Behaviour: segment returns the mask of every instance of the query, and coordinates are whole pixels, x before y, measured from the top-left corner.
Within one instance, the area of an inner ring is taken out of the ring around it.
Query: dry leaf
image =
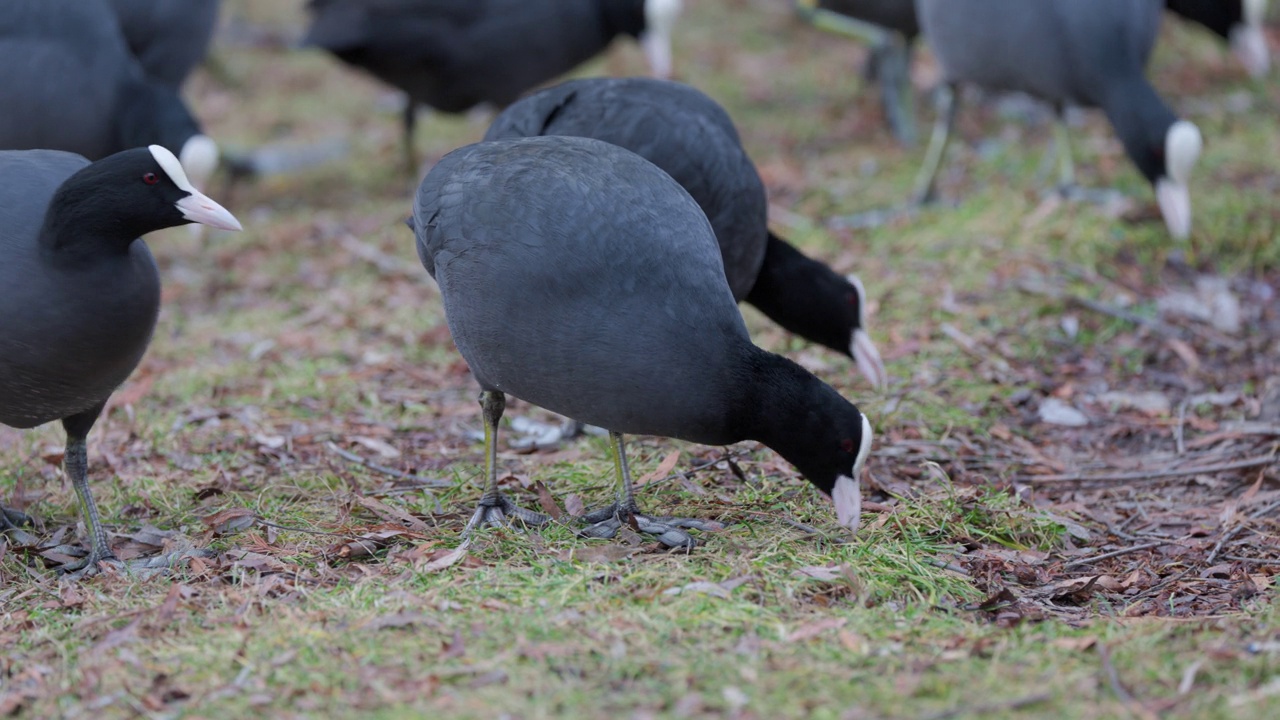
[[[592,544],[584,547],[562,550],[557,553],[557,559],[564,562],[605,563],[615,562],[626,559],[641,551],[641,549],[617,544]]]
[[[373,631],[385,629],[395,629],[407,627],[417,624],[425,624],[435,627],[440,627],[440,623],[433,618],[418,612],[405,611],[381,616],[364,623],[364,629]]]
[[[246,508],[239,507],[227,509],[202,519],[207,528],[216,535],[222,535],[235,533],[251,527],[257,522],[258,518],[254,512]]]
[[[1057,638],[1051,641],[1051,644],[1056,647],[1073,651],[1083,651],[1091,649],[1097,644],[1097,638],[1092,636],[1084,637],[1069,637]]]
[[[464,558],[467,554],[467,549],[465,545],[452,550],[445,551],[445,550],[438,551],[432,555],[430,559],[421,566],[416,569],[423,573],[428,573],[440,571],[448,568],[456,564]]]
[[[680,450],[671,450],[664,458],[656,469],[651,472],[644,475],[633,483],[633,487],[640,487],[652,482],[663,479],[668,476],[675,467],[678,462],[680,454]]]
[[[788,633],[784,640],[790,643],[805,641],[841,628],[847,623],[847,618],[824,618],[824,619],[803,625]]]
[[[585,506],[581,497],[575,493],[571,493],[565,497],[565,511],[572,517],[579,517],[585,514]]]
[[[706,581],[696,581],[682,586],[669,588],[662,593],[665,595],[675,595],[691,593],[697,593],[720,598],[728,598],[730,593],[725,588],[718,584]]]
[[[398,449],[382,440],[376,438],[365,436],[354,436],[349,439],[376,453],[383,458],[390,459],[399,457],[401,453]]]
[[[540,507],[544,513],[550,516],[554,520],[560,520],[565,514],[556,501],[547,487],[540,480],[534,483],[534,489],[537,494]]]
[[[420,532],[426,532],[430,529],[424,522],[405,511],[387,504],[375,498],[364,496],[355,496],[355,501],[360,505],[373,512],[384,520],[403,523],[411,529]]]

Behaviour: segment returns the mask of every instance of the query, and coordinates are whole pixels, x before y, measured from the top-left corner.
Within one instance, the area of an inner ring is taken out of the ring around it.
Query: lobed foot
[[[71,581],[79,581],[101,574],[105,567],[111,567],[115,573],[136,576],[143,579],[166,573],[183,560],[195,557],[212,557],[215,553],[209,549],[189,548],[143,558],[137,558],[126,562],[120,560],[112,554],[100,555],[91,552],[87,557],[59,566],[56,571],[64,578]],[[80,549],[67,546],[59,546],[53,549],[63,554],[75,554]]]
[[[499,527],[510,525],[509,520],[517,520],[525,526],[536,527],[548,524],[551,520],[550,516],[520,507],[500,493],[489,493],[482,498],[475,512],[463,530],[463,538],[468,537],[476,527],[487,526]]]
[[[542,449],[554,447],[565,441],[578,437],[584,432],[585,424],[567,417],[564,422],[559,424],[544,423],[524,417],[512,417],[511,422],[511,429],[522,436],[511,441],[510,446],[514,448],[525,448]]]
[[[616,504],[583,515],[582,522],[588,526],[578,531],[581,536],[600,539],[614,538],[624,523],[634,520],[635,527],[642,533],[651,535],[668,547],[690,549],[697,545],[697,541],[683,529],[693,529],[711,532],[722,530],[725,526],[719,522],[708,520],[674,517],[659,517],[642,514],[635,508],[625,509]]]
[[[25,526],[29,526],[33,524],[32,518],[28,515],[15,509],[0,505],[0,531],[15,530]]]

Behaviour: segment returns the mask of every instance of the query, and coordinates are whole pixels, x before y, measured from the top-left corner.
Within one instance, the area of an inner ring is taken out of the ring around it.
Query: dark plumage
[[[1168,9],[1188,20],[1199,24],[1228,41],[1233,51],[1241,63],[1252,76],[1260,77],[1268,73],[1270,62],[1269,51],[1262,26],[1266,11],[1267,0],[1167,0]]]
[[[60,419],[67,433],[66,471],[79,496],[91,537],[86,569],[112,557],[86,479],[85,438],[110,395],[136,367],[149,343],[159,310],[160,288],[156,266],[141,234],[194,221],[224,229],[241,229],[234,216],[192,187],[176,157],[161,146],[124,151],[93,163],[71,153],[41,150],[0,152],[0,317],[0,423],[24,429]],[[11,526],[10,513],[0,511],[0,529]]]
[[[459,113],[486,102],[501,107],[515,101],[523,93],[565,73],[602,52],[618,36],[631,36],[643,42],[654,75],[665,77],[671,73],[671,34],[682,0],[311,0],[312,22],[303,44],[318,47],[404,91],[410,97],[405,116],[407,144],[412,134],[414,105],[423,104],[444,112]]]
[[[859,513],[858,479],[871,443],[871,427],[861,412],[827,385],[791,361],[753,346],[728,287],[714,234],[699,206],[670,176],[634,153],[598,140],[574,137],[535,137],[473,144],[448,154],[429,172],[417,193],[412,218],[419,256],[438,284],[455,343],[481,386],[489,459],[489,488],[469,526],[510,513],[527,517],[497,492],[494,436],[506,393],[610,430],[622,473],[623,494],[618,507],[594,516],[637,514],[620,433],[662,435],[711,445],[750,439],[761,441],[787,458],[819,489],[833,497],[841,524],[856,529]],[[641,516],[641,525],[673,545],[688,543],[672,525]]]
[[[0,3],[0,66],[5,74],[0,91],[0,149],[60,149],[96,160],[129,148],[159,144],[178,154],[191,177],[198,183],[207,178],[217,163],[217,150],[174,90],[148,78],[128,49],[111,7],[103,0],[5,0]]]
[[[640,78],[594,78],[570,81],[532,95],[512,105],[497,118],[484,138],[488,140],[545,135],[569,135],[599,139],[634,151],[669,174],[687,190],[709,218],[720,246],[726,279],[735,300],[750,302],[786,329],[856,359],[859,369],[877,386],[887,382],[882,361],[864,326],[865,292],[857,277],[844,278],[819,261],[812,260],[768,230],[766,191],[727,113],[709,97],[690,86],[668,81]]]
[[[110,0],[130,49],[148,75],[176,91],[196,67],[204,60],[216,27],[221,0]]]
[[[1144,67],[1158,32],[1163,0],[916,0],[921,26],[939,61],[945,79],[938,125],[917,193],[922,200],[932,196],[934,179],[943,155],[956,109],[955,83],[973,83],[994,90],[1021,91],[1050,102],[1061,111],[1067,104],[1103,109],[1132,161],[1154,187],[1169,232],[1178,239],[1188,236],[1191,225],[1191,206],[1187,180],[1203,146],[1199,130],[1192,123],[1178,118],[1145,78]],[[1064,184],[1074,182],[1069,162],[1062,171]],[[1069,161],[1069,154],[1063,146],[1059,155]],[[1064,128],[1058,137],[1066,143]]]

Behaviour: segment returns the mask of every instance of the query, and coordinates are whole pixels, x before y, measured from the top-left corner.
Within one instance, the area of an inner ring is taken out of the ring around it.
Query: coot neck
[[[860,298],[852,285],[844,278],[822,263],[808,257],[770,232],[768,237],[764,259],[755,283],[745,300],[789,332],[815,341],[849,357],[853,329],[860,326]],[[836,310],[818,312],[816,308],[831,308]]]
[[[136,239],[154,228],[142,226],[120,210],[125,201],[96,181],[98,174],[94,166],[90,165],[73,175],[58,188],[48,206],[39,236],[42,251],[61,262],[75,263],[88,259],[124,255]]]
[[[646,23],[645,16],[645,0],[597,0],[604,32],[610,38],[620,35],[627,35],[633,37],[639,37],[645,30]]]
[[[860,442],[862,419],[860,411],[831,387],[789,359],[751,346],[752,351],[745,363],[747,372],[737,391],[750,396],[737,415],[737,429],[744,438],[762,442],[796,467],[811,482],[825,492],[830,493],[837,475],[851,473]]]
[[[1141,73],[1135,71],[1115,77],[1109,82],[1103,98],[1102,108],[1113,126],[1129,157],[1148,180],[1153,183],[1165,173],[1163,158],[1166,134],[1178,118]]]

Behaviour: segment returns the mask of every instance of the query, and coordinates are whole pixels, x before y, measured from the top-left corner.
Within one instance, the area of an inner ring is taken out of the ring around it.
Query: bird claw
[[[29,526],[33,524],[33,519],[28,515],[18,510],[0,505],[0,531],[15,530],[25,526]]]
[[[514,448],[525,449],[545,449],[554,447],[565,441],[577,437],[583,433],[585,425],[579,421],[568,419],[558,425],[540,422],[524,417],[513,417],[511,421],[511,427],[516,432],[521,433],[521,437],[512,440],[509,445]]]
[[[210,557],[214,555],[213,551],[207,549],[187,548],[178,551],[125,561],[121,561],[112,554],[100,555],[93,553],[82,559],[60,566],[56,571],[66,580],[76,582],[95,576],[108,571],[114,574],[127,574],[144,580],[168,572],[180,561],[194,557]]]
[[[487,495],[482,498],[475,512],[463,530],[463,537],[467,538],[475,528],[484,526],[501,527],[510,525],[510,520],[517,520],[523,525],[529,527],[539,527],[551,523],[551,516],[522,508],[511,501],[504,495],[499,493],[495,495]]]
[[[697,541],[682,529],[693,529],[710,532],[724,529],[724,524],[715,521],[689,518],[648,516],[633,508],[623,508],[616,504],[584,515],[581,519],[586,526],[577,532],[580,536],[598,539],[614,538],[620,530],[624,521],[640,532],[653,536],[667,547],[689,549],[696,547]]]

